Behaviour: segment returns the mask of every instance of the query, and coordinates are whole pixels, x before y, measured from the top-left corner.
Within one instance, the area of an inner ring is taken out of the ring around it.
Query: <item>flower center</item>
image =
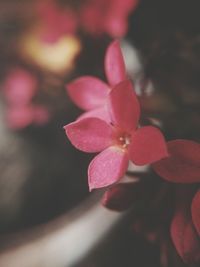
[[[122,148],[127,149],[131,142],[131,138],[130,135],[126,134],[122,134],[124,135],[120,135],[118,140],[119,144]]]

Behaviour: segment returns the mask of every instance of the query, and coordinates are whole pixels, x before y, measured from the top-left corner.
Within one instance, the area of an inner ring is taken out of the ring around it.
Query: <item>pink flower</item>
[[[182,187],[185,185],[179,185],[181,189],[178,193],[177,198],[177,205],[174,217],[173,218],[171,226],[171,234],[173,242],[181,258],[187,263],[200,263],[200,243],[198,235],[200,235],[200,214],[199,210],[200,204],[200,191],[197,192],[194,198],[193,197],[195,192],[193,187]],[[154,171],[163,178],[167,180],[167,181],[184,184],[195,183],[200,182],[200,145],[192,140],[177,140],[169,141],[167,145],[169,153],[169,157],[152,164]]]
[[[138,0],[88,0],[81,10],[81,21],[85,29],[90,33],[98,35],[105,33],[113,37],[123,37],[127,33],[128,27],[128,17],[131,12],[135,9],[138,3]]]
[[[6,120],[9,127],[15,129],[20,129],[28,126],[33,123],[39,125],[43,124],[47,122],[49,118],[49,114],[47,110],[42,106],[33,104],[32,100],[38,89],[38,84],[36,78],[30,73],[23,69],[17,68],[12,70],[8,76],[4,84],[3,91],[5,98],[7,106],[6,115]]]
[[[105,59],[105,71],[107,79],[109,84],[107,84],[103,81],[95,77],[91,76],[84,76],[77,79],[68,84],[67,85],[67,90],[69,95],[75,104],[83,110],[87,111],[81,118],[90,117],[96,117],[101,118],[108,121],[109,116],[106,107],[106,101],[109,94],[113,87],[120,82],[127,79],[126,71],[122,53],[119,42],[115,41],[111,43],[106,52]]]
[[[16,68],[11,71],[7,77],[7,78],[4,84],[3,90],[6,100],[6,102],[10,105],[20,106],[29,103],[35,94],[37,90],[37,81],[34,76],[29,73],[29,72],[25,70],[20,68]]]
[[[6,120],[9,127],[13,129],[21,129],[26,127],[32,124],[38,125],[42,125],[47,123],[49,119],[49,114],[48,112],[45,108],[38,105],[25,105],[23,106],[12,106],[8,107],[8,109],[6,113]]]
[[[42,24],[41,23],[41,28],[42,32],[41,37],[44,42],[51,43],[58,41],[58,39],[64,35],[68,34],[73,35],[76,33],[78,21],[75,13],[72,9],[66,8],[63,9],[56,4],[55,2],[50,0],[51,1],[40,1],[38,7],[37,6],[39,16]]]
[[[169,153],[169,157],[155,163],[153,166],[154,171],[163,178],[171,182],[182,183],[193,183],[200,182],[200,144],[193,141],[179,139],[181,140],[177,140],[169,141],[167,145]]]
[[[108,97],[108,105],[112,122],[110,124],[98,118],[86,118],[67,125],[65,127],[66,134],[72,143],[76,148],[85,152],[102,152],[93,159],[89,166],[88,172],[89,186],[90,190],[108,186],[117,182],[122,178],[126,171],[130,160],[137,165],[143,165],[152,163],[165,157],[168,155],[165,143],[163,136],[159,130],[152,126],[148,126],[139,128],[138,123],[140,115],[140,108],[138,100],[134,92],[130,81],[123,81],[116,86],[110,93]]]

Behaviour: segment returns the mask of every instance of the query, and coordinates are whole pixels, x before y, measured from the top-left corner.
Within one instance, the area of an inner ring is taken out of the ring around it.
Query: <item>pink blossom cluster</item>
[[[3,92],[6,104],[6,110],[5,115],[7,124],[10,128],[15,129],[21,129],[27,127],[28,125],[35,124],[39,125],[44,124],[48,121],[49,117],[48,111],[42,106],[34,103],[32,101],[38,89],[38,82],[36,77],[28,71],[22,68],[18,67],[10,70],[3,85]]]
[[[119,205],[119,210],[127,208],[133,198],[132,184],[119,184],[127,170],[130,161],[139,166],[150,165],[152,170],[162,178],[169,182],[185,184],[200,183],[200,144],[190,140],[181,139],[166,141],[161,131],[156,127],[151,125],[147,126],[142,126],[140,119],[141,109],[138,98],[134,90],[134,86],[127,76],[122,52],[118,41],[114,41],[109,46],[106,52],[105,59],[105,71],[107,82],[91,76],[84,76],[77,79],[68,84],[66,88],[71,98],[76,105],[85,111],[76,121],[69,124],[64,127],[67,136],[73,145],[80,150],[88,153],[98,153],[91,162],[88,169],[88,182],[90,190],[98,188],[107,187],[108,189],[103,198],[103,204],[108,207],[112,207],[111,203],[117,200]],[[193,191],[185,196],[180,189],[181,201],[176,200],[176,207],[174,217],[172,218],[171,231],[172,239],[179,254],[186,262],[192,261],[196,262],[200,260],[200,246],[198,234],[200,234],[200,214],[199,210],[200,200],[200,191]]]
[[[50,43],[55,42],[61,37],[66,34],[71,35],[76,35],[79,30],[86,32],[92,35],[98,36],[102,34],[106,34],[112,37],[124,37],[128,30],[128,17],[131,12],[135,9],[138,3],[138,0],[85,0],[81,1],[78,7],[74,8],[70,5],[64,8],[58,5],[55,0],[48,0],[46,1],[39,1],[36,8],[37,10],[37,14],[42,24],[42,28],[41,37],[43,41]]]
[[[76,34],[78,27],[78,22],[76,13],[70,7],[65,9],[61,9],[56,2],[51,0],[52,1],[39,1],[36,7],[37,11],[37,14],[42,25],[41,37],[42,41],[49,43],[51,43],[55,42],[61,37],[66,34],[72,34],[72,35]]]
[[[98,34],[105,33],[112,37],[120,37],[125,36],[128,30],[128,17],[131,12],[135,9],[138,3],[138,0],[89,0],[82,6],[81,10],[80,15],[83,26],[89,33],[94,34]]]

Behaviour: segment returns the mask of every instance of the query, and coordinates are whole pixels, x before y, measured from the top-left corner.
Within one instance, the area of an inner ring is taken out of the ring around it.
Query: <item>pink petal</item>
[[[54,25],[50,25],[53,23],[45,25],[44,24],[44,28],[40,35],[41,39],[42,42],[50,44],[56,43],[60,38],[68,34],[75,34],[77,27],[77,22],[75,16],[74,18],[72,13],[67,13],[63,15],[69,16],[68,15],[72,17],[70,17],[60,16],[60,20],[56,22],[54,21]]]
[[[109,123],[111,122],[110,111],[109,113],[108,109],[106,105],[103,106],[89,111],[84,112],[78,119],[78,120],[86,118],[90,118],[95,117],[93,118],[98,118],[105,121],[105,122]]]
[[[102,20],[101,7],[101,3],[94,2],[88,1],[90,2],[86,2],[86,4],[82,6],[80,17],[81,23],[85,29],[89,32],[93,34],[101,34],[103,29],[102,28]]]
[[[90,163],[88,171],[88,180],[90,191],[92,190],[92,189],[105,187],[113,184],[117,182],[122,178],[126,171],[128,166],[128,157],[127,153],[124,153],[124,151],[116,147],[109,147],[94,158],[92,162]]]
[[[35,77],[30,73],[27,71],[23,69],[18,68],[11,71],[6,80],[4,86],[4,95],[5,93],[7,103],[14,105],[25,105],[29,103],[36,92],[37,88],[37,81]]]
[[[84,76],[80,78],[79,78],[68,84],[67,85],[67,90],[69,95],[73,101],[76,105],[84,110],[90,110],[98,107],[104,104],[105,101],[110,90],[109,86],[105,83],[99,79],[91,76]]]
[[[200,189],[196,194],[192,202],[191,210],[192,212],[192,216],[193,222],[198,233],[200,236]]]
[[[138,3],[138,0],[115,0],[113,1],[114,5],[113,8],[115,9],[116,13],[120,14],[121,15],[128,15],[128,13],[129,13],[135,9]]]
[[[85,152],[97,152],[101,151],[106,148],[111,144],[112,140],[112,127],[104,121],[97,118],[86,118],[69,124],[64,127],[66,134],[73,145],[78,149]]]
[[[122,53],[119,42],[117,41],[113,41],[109,46],[106,52],[105,61],[105,70],[106,76],[110,85],[113,86],[117,84],[122,81],[127,79],[126,70],[126,69]]]
[[[141,166],[139,165],[151,164],[151,163],[159,160],[168,156],[167,148],[165,140],[160,130],[152,126],[146,126],[136,130],[133,134],[129,152],[130,158],[135,164]]]
[[[174,218],[173,218],[171,226],[171,236],[178,253],[185,263],[196,263],[200,261],[200,241],[197,233],[195,230],[192,220],[190,212],[191,196],[190,192],[189,192],[185,190],[182,192],[182,196],[179,195],[179,202],[175,212]]]
[[[76,34],[77,29],[78,25],[78,19],[79,19],[75,12],[70,9],[66,9],[63,13],[61,17],[60,18],[60,25],[62,25],[63,31],[64,33],[73,34],[73,35]]]
[[[46,1],[48,2],[41,1],[37,6],[39,18],[41,21],[42,34],[41,35],[42,41],[49,43],[53,43],[57,41],[61,37],[65,34],[73,34],[76,32],[78,21],[78,19],[75,13],[70,9],[63,9],[58,5],[52,2]]]
[[[114,87],[109,95],[108,100],[108,104],[110,108],[111,116],[112,120],[115,125],[128,132],[136,128],[139,119],[140,113],[140,106],[136,95],[134,91],[133,92],[133,87],[132,83],[128,80],[127,80],[120,83],[116,86]]]
[[[139,184],[140,183],[131,182],[133,183],[120,183],[115,185],[106,191],[106,192],[103,197],[101,203],[107,208],[112,210],[121,211],[125,210],[129,208],[134,204],[135,200],[136,200],[140,197],[141,193],[141,188]]]
[[[172,182],[183,183],[191,183],[200,182],[200,144],[192,141],[187,140],[183,140],[179,139],[181,140],[176,140],[168,142],[167,144],[170,157],[162,160],[152,165],[156,173],[165,179]]]
[[[117,37],[123,37],[127,32],[128,28],[128,24],[125,18],[118,17],[112,16],[114,17],[110,17],[105,23],[105,28],[110,36]],[[115,82],[114,84],[116,84]]]

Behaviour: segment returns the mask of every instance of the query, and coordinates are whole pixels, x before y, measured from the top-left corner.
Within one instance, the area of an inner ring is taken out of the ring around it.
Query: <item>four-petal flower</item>
[[[130,160],[137,165],[142,165],[149,164],[168,156],[168,154],[164,138],[160,130],[152,126],[138,127],[138,123],[140,115],[140,106],[137,98],[133,90],[132,83],[128,80],[127,80],[120,83],[112,89],[108,97],[108,109],[110,112],[111,124],[98,118],[86,118],[67,125],[64,127],[67,135],[71,142],[78,149],[87,152],[102,152],[93,159],[89,166],[88,172],[89,186],[90,190],[108,186],[117,182],[122,178],[126,171]]]

